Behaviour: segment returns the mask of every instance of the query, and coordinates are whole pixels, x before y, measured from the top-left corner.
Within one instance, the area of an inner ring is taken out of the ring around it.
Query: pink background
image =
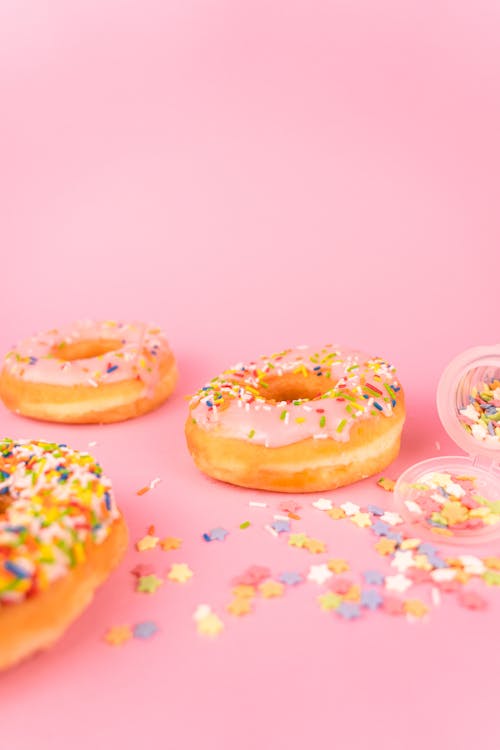
[[[498,342],[500,118],[500,8],[496,0],[436,1],[199,0],[2,2],[0,6],[0,190],[2,279],[0,344],[3,352],[22,336],[82,317],[153,320],[165,327],[183,374],[174,398],[155,414],[119,426],[78,428],[29,422],[1,410],[2,433],[16,437],[48,437],[93,450],[112,479],[135,542],[153,522],[159,534],[183,537],[182,551],[140,554],[133,549],[90,607],[53,650],[0,677],[1,746],[13,750],[72,747],[271,748],[335,747],[497,749],[500,593],[488,588],[489,611],[472,614],[448,600],[424,623],[414,625],[379,613],[352,624],[319,610],[313,583],[291,591],[280,601],[259,601],[254,614],[238,621],[225,613],[232,578],[253,563],[304,571],[315,559],[262,531],[282,497],[244,491],[211,482],[195,471],[184,444],[185,396],[229,364],[298,343],[338,341],[385,356],[397,365],[408,396],[408,418],[400,458],[387,473],[392,476],[415,461],[454,450],[438,422],[435,407],[436,381],[449,358],[468,346]],[[311,508],[307,497],[301,527],[329,544],[330,556],[346,556],[358,572],[373,560],[371,535],[348,524],[336,525]],[[168,583],[153,597],[133,593],[131,567],[151,560],[162,572],[173,561],[188,561],[196,575],[185,587]],[[154,639],[113,649],[101,640],[110,625],[154,619],[162,629]],[[206,641],[196,633],[192,611],[205,601],[221,614],[227,627],[216,641]],[[390,505],[392,498],[368,480],[329,497]],[[219,524],[232,531],[224,543],[204,544],[200,534]],[[163,482],[142,498],[135,492],[156,476]],[[266,511],[247,507],[257,497],[271,505]]]

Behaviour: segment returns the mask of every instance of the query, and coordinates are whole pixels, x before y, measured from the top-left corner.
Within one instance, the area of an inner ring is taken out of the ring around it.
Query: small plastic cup
[[[394,490],[395,503],[400,514],[418,530],[419,535],[450,543],[472,544],[500,537],[500,344],[468,349],[453,359],[443,373],[437,389],[437,408],[443,426],[454,443],[465,452],[465,456],[443,456],[423,461],[410,467],[399,477]]]

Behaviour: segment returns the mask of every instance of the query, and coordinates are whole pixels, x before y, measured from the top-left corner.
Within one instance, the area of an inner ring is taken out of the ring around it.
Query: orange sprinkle
[[[136,492],[137,495],[140,496],[146,493],[150,490],[150,488],[149,486],[145,486]]]

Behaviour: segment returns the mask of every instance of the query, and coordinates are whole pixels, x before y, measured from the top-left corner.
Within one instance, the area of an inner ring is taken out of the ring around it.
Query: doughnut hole
[[[335,383],[329,378],[309,374],[305,375],[298,373],[285,373],[287,374],[266,379],[261,382],[259,389],[259,396],[272,404],[283,402],[291,402],[299,400],[304,401],[309,401],[319,398],[325,393],[333,388]]]
[[[100,356],[119,349],[123,346],[121,340],[111,339],[85,339],[68,343],[64,341],[52,348],[51,354],[59,359],[70,362],[76,360],[87,359]]]

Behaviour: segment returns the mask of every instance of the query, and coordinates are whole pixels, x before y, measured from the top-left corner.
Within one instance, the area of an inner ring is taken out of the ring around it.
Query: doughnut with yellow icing
[[[100,467],[89,454],[76,452],[63,445],[41,442],[16,441],[5,439],[0,441],[0,670],[10,667],[31,654],[52,645],[90,602],[96,587],[104,581],[120,560],[127,546],[127,531],[125,523],[115,504],[110,481],[103,475]]]
[[[394,368],[382,359],[354,350],[328,345],[318,349],[303,347],[283,351],[247,364],[238,364],[212,380],[192,398],[186,428],[188,447],[198,468],[211,477],[244,487],[287,492],[324,491],[354,482],[383,470],[398,455],[405,412],[403,391],[396,377]]]
[[[6,355],[0,378],[0,397],[9,409],[22,415],[48,421],[75,423],[103,423],[120,421],[141,415],[159,406],[173,392],[177,379],[176,362],[167,342],[160,329],[140,323],[129,323],[80,321],[63,330],[54,330],[25,340]]]

